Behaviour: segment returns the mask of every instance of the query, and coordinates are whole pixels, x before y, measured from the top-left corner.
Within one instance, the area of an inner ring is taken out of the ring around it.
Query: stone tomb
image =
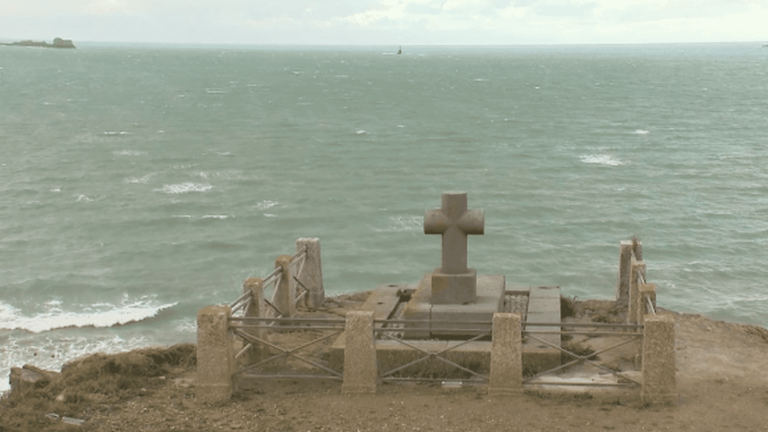
[[[424,220],[424,234],[440,234],[442,238],[442,253],[441,266],[430,273],[425,274],[417,286],[399,285],[383,285],[375,288],[361,309],[374,311],[374,320],[406,321],[396,324],[378,323],[377,327],[391,328],[411,345],[429,352],[436,352],[455,346],[443,355],[450,360],[482,373],[488,373],[490,364],[491,340],[466,341],[479,333],[476,329],[483,327],[476,322],[490,323],[495,312],[520,312],[524,323],[560,322],[560,291],[558,287],[517,287],[508,291],[504,275],[477,275],[475,270],[467,267],[467,235],[484,235],[484,215],[482,210],[468,210],[466,192],[447,192],[442,195],[442,208],[427,211]],[[380,338],[376,343],[378,370],[388,370],[417,359],[423,354],[399,342]],[[523,356],[524,368],[533,372],[549,369],[560,364],[561,351],[529,338],[523,342]],[[343,361],[345,338],[343,333],[332,346],[331,361],[337,364]],[[560,347],[560,335],[546,335],[546,341]],[[525,300],[522,307],[512,307],[522,296]]]

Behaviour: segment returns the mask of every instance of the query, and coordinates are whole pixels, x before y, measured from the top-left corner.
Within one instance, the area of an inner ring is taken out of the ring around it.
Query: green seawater
[[[658,306],[741,322],[768,326],[768,293],[765,288],[768,235],[768,52],[753,44],[481,47],[405,47],[403,56],[390,47],[209,47],[115,46],[80,43],[75,51],[0,46],[0,373],[27,362],[51,368],[81,354],[195,340],[195,312],[204,305],[233,302],[245,277],[268,275],[278,254],[293,254],[296,237],[320,237],[325,288],[330,294],[371,289],[382,283],[414,283],[440,263],[440,238],[422,234],[424,210],[439,207],[442,191],[467,190],[470,208],[485,211],[485,235],[469,238],[469,265],[484,274],[504,274],[509,284],[558,284],[565,295],[583,298],[613,298],[620,241],[637,234],[643,242],[648,281],[658,285]]]

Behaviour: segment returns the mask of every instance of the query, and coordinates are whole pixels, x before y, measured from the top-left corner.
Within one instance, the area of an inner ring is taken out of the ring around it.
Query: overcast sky
[[[421,44],[536,44],[768,41],[768,0],[0,0],[0,39],[49,39],[60,37],[79,41],[270,44],[373,44],[396,45]]]

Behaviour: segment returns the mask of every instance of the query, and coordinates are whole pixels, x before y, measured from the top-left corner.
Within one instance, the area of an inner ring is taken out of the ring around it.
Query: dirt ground
[[[456,389],[445,389],[437,384],[381,384],[376,395],[342,395],[340,382],[327,380],[260,379],[241,386],[230,401],[216,405],[198,404],[195,399],[194,345],[142,350],[111,356],[97,355],[79,361],[64,370],[61,378],[0,401],[0,431],[76,430],[93,431],[499,431],[768,431],[768,330],[760,327],[714,321],[698,315],[671,313],[675,316],[679,398],[673,405],[647,406],[640,401],[638,389],[631,392],[574,393],[556,394],[528,391],[521,395],[501,397],[487,395],[483,386],[467,386]],[[362,296],[334,298],[318,313],[342,316],[345,311],[360,304]],[[590,314],[604,318],[607,303],[587,302],[580,306]],[[51,412],[86,421],[80,426],[72,426],[45,416]]]

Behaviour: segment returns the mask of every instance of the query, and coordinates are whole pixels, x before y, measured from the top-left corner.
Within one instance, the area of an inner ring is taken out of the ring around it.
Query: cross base
[[[431,277],[431,304],[468,304],[476,302],[477,298],[476,282],[477,278],[476,270],[470,268],[467,273],[453,274],[442,273],[440,268],[436,268]]]

